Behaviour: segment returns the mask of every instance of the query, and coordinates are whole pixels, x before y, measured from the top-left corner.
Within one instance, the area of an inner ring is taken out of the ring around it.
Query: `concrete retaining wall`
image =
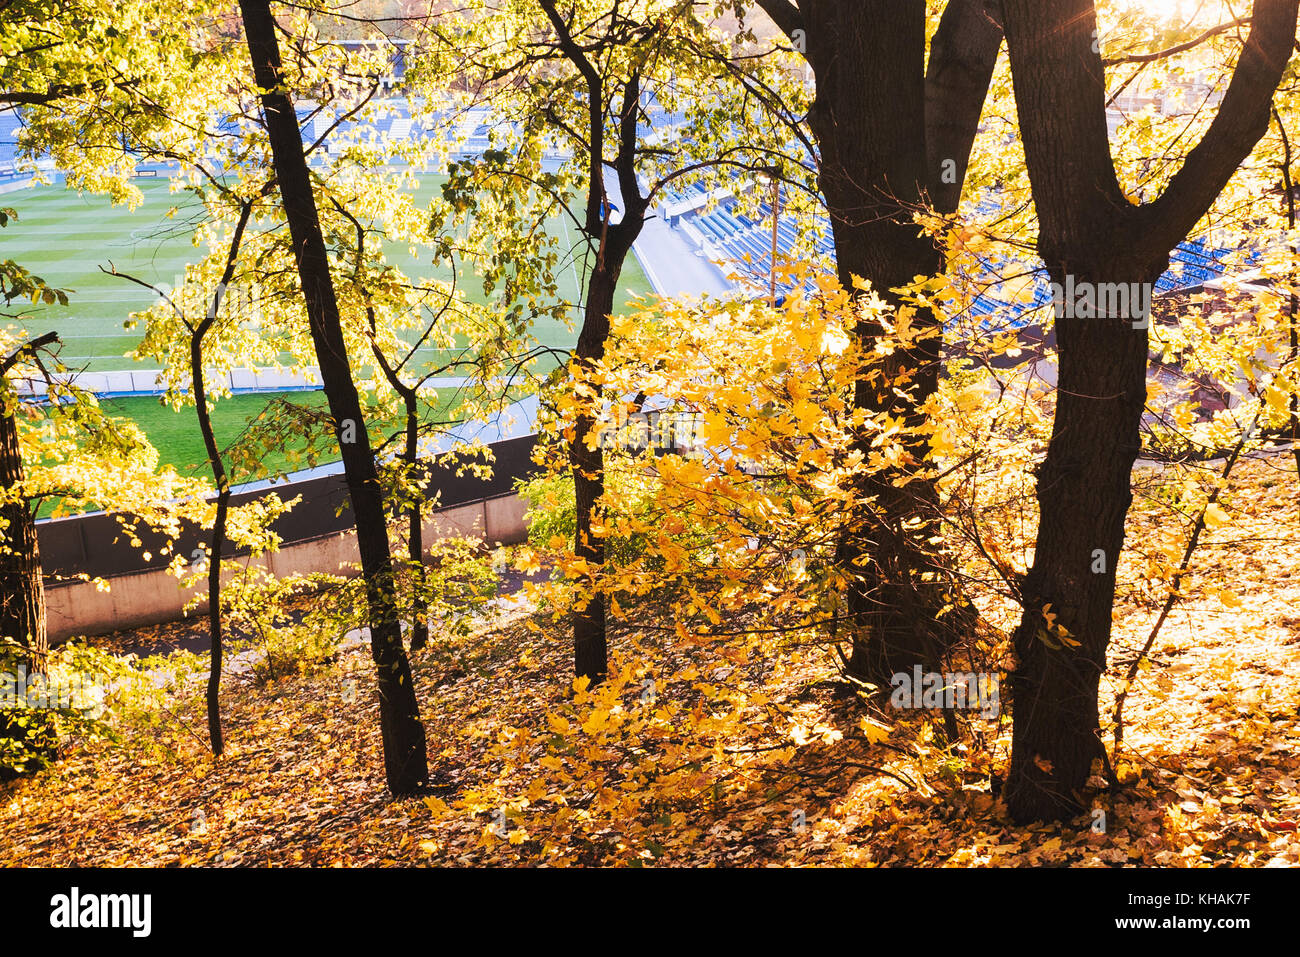
[[[185,606],[198,594],[206,592],[206,584],[187,589],[163,569],[157,569],[106,578],[111,590],[99,591],[93,583],[79,581],[47,586],[46,597],[50,640],[57,641],[76,635],[97,635],[125,628],[175,621],[185,617]],[[527,533],[524,517],[526,503],[518,495],[508,494],[438,510],[425,525],[425,542],[457,536],[474,536],[483,539],[488,546],[524,542]],[[359,560],[355,532],[345,531],[287,545],[265,558],[244,558],[240,561],[264,567],[278,577],[311,572],[356,574],[346,566]],[[207,610],[205,600],[190,613],[191,617]],[[399,554],[400,542],[394,542],[394,551]]]

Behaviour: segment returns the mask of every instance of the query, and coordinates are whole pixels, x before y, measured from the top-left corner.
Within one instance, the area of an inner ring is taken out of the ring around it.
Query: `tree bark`
[[[603,566],[605,559],[604,538],[593,533],[593,526],[599,515],[599,501],[604,492],[604,458],[599,442],[589,449],[587,441],[595,427],[595,416],[584,413],[578,417],[569,453],[575,486],[576,523],[574,553],[595,569]],[[603,358],[622,260],[619,256],[605,258],[603,249],[588,282],[583,323],[575,350],[575,365],[582,371]],[[605,621],[606,602],[603,592],[597,587],[589,601],[575,610],[573,618],[576,676],[589,678],[594,685],[604,681],[607,671],[607,645]],[[601,392],[597,389],[595,402],[599,404]]]
[[[420,650],[427,646],[430,636],[427,590],[428,574],[424,562],[422,526],[423,521],[421,504],[417,501],[408,509],[408,557],[413,577],[412,628],[410,643],[411,650]],[[406,423],[404,459],[408,469],[414,470],[418,465],[418,396],[414,389],[408,389],[402,392],[405,409]],[[389,381],[393,384],[399,384],[400,380],[394,375]]]
[[[6,380],[0,387],[0,485],[7,497],[0,511],[0,520],[4,526],[0,533],[0,636],[17,642],[21,650],[17,664],[26,668],[28,676],[47,674],[48,645],[47,624],[42,572],[35,519],[30,505],[25,498],[8,499],[22,485],[24,474],[16,417],[17,398]],[[45,760],[53,757],[58,747],[45,722],[33,711],[21,711],[22,723],[12,720],[0,710],[0,736],[19,743],[23,750]],[[14,770],[0,766],[0,780],[14,776]]]
[[[209,413],[202,366],[202,340],[210,322],[202,325],[191,340],[191,371],[195,394],[197,417],[217,489],[217,507],[211,538],[208,571],[208,610],[210,645],[210,670],[206,690],[206,709],[211,744],[214,755],[220,756],[224,750],[220,713],[219,695],[223,653],[221,593],[221,569],[231,491],[229,481]]]
[[[395,797],[417,793],[428,778],[426,747],[410,666],[403,646],[382,492],[350,365],[315,199],[292,103],[284,89],[275,23],[267,0],[239,0],[256,82],[263,91],[261,99],[280,189],[306,305],[312,338],[330,411],[340,432],[340,448],[353,509],[370,621],[372,655],[377,671],[387,784]]]
[[[45,674],[48,644],[43,582],[35,520],[28,501],[6,501],[0,509],[0,519],[5,527],[0,532],[0,636],[11,638],[23,646],[29,672]],[[7,407],[0,410],[0,487],[8,494],[21,487],[24,477],[15,407],[18,399],[5,384]]]
[[[217,442],[208,404],[203,365],[203,341],[216,321],[225,292],[234,275],[242,242],[252,211],[251,202],[244,202],[228,249],[224,268],[207,315],[193,328],[190,343],[190,369],[195,397],[197,418],[217,491],[217,505],[210,545],[208,581],[210,652],[210,670],[206,690],[206,708],[210,739],[214,755],[220,756],[225,751],[221,724],[219,695],[223,653],[221,593],[221,564],[225,541],[231,492],[228,475]]]
[[[1046,457],[1036,473],[1040,518],[1033,564],[1022,585],[1023,617],[1012,639],[1018,662],[1008,681],[1015,716],[1011,764],[1008,771],[1008,800],[1018,820],[1070,815],[1084,808],[1080,795],[1095,761],[1105,758],[1099,735],[1097,695],[1110,637],[1117,562],[1123,547],[1126,514],[1131,503],[1130,472],[1141,447],[1140,425],[1146,398],[1147,330],[1134,328],[1126,316],[1056,320],[1060,370],[1053,432]],[[1121,274],[1118,263],[1115,268],[1078,273],[1074,282],[1113,282]],[[1154,283],[1158,273],[1134,277],[1134,281]],[[1064,283],[1064,272],[1052,271],[1053,280]]]
[[[555,0],[540,0],[540,5],[556,33],[558,50],[580,72],[586,89],[588,108],[585,148],[588,164],[584,231],[590,249],[594,250],[594,264],[586,284],[583,320],[571,365],[576,377],[583,377],[604,355],[621,269],[644,225],[648,201],[641,193],[637,172],[637,127],[642,75],[634,68],[622,86],[616,129],[616,156],[610,165],[616,174],[623,208],[619,223],[611,223],[613,209],[605,185],[605,78],[582,45],[576,41]],[[593,686],[603,681],[607,674],[606,600],[599,580],[605,558],[604,540],[592,531],[600,512],[599,502],[604,490],[604,458],[598,442],[590,449],[587,441],[595,427],[595,412],[579,414],[568,452],[575,485],[575,556],[586,561],[593,570],[594,592],[590,599],[572,612],[575,676],[588,678]],[[596,389],[594,408],[599,408],[602,390]]]
[[[803,29],[807,58],[817,77],[817,97],[809,121],[821,152],[819,178],[832,224],[840,282],[849,290],[860,276],[892,307],[904,304],[895,290],[944,270],[942,250],[915,225],[912,215],[932,203],[945,213],[957,209],[971,146],[1002,38],[992,3],[952,0],[933,42],[927,74],[925,3],[920,0],[881,0],[793,5],[779,0],[762,4],[787,33]],[[921,407],[938,386],[943,316],[924,310],[916,317],[925,335],[914,348],[895,351],[855,386],[855,407],[903,419],[908,428],[909,467],[878,473],[862,472],[855,484],[856,505],[837,557],[852,579],[847,593],[847,616],[853,648],[847,669],[852,676],[884,688],[894,673],[910,671],[915,663],[931,668],[973,624],[969,613],[940,611],[958,598],[958,590],[931,541],[938,537],[936,489],[920,473],[930,456]],[[868,349],[885,334],[879,322],[862,322],[855,334]],[[869,449],[872,436],[864,433],[858,445]]]
[[[1057,406],[1049,449],[1036,477],[1040,515],[1033,563],[1022,584],[1023,615],[1013,639],[1018,661],[1009,681],[1015,728],[1005,796],[1016,821],[1069,818],[1083,809],[1092,762],[1105,756],[1098,732],[1097,691],[1111,632],[1115,577],[1131,495],[1129,472],[1139,452],[1148,355],[1145,319],[1126,313],[1087,317],[1059,307],[1056,324],[1059,367]],[[1004,0],[1004,19],[1027,164],[1040,224],[1038,248],[1054,283],[1086,289],[1109,283],[1153,283],[1167,267],[1169,252],[1201,218],[1267,128],[1269,103],[1292,51],[1298,0],[1255,0],[1252,29],[1222,103],[1207,132],[1159,198],[1146,206],[1134,205],[1121,191],[1111,158],[1105,111],[1106,87],[1093,0]]]

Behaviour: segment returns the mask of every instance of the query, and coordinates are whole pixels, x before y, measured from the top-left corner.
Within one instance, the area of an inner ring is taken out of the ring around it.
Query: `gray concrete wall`
[[[47,587],[46,598],[50,640],[57,641],[73,636],[102,634],[120,629],[176,621],[186,616],[185,606],[207,587],[184,589],[179,581],[162,569],[107,578],[109,591],[100,591],[93,582],[73,582]],[[439,510],[427,521],[424,532],[426,542],[457,536],[471,536],[483,539],[488,546],[516,544],[525,540],[527,532],[524,516],[526,504],[518,495],[509,494]],[[278,577],[311,572],[355,574],[356,570],[347,566],[358,561],[355,533],[348,531],[293,544],[263,558],[241,559],[268,569]],[[188,614],[200,615],[206,611],[205,600]]]

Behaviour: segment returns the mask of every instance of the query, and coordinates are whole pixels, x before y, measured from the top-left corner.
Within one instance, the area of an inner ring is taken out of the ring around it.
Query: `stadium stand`
[[[719,196],[698,185],[664,193],[659,212],[699,254],[720,264],[725,275],[738,274],[745,279],[766,281],[770,273],[772,254],[772,205],[762,202],[751,217],[738,212],[739,204],[728,191]],[[1182,242],[1170,255],[1170,268],[1155,282],[1154,295],[1200,286],[1225,274],[1224,259],[1232,250],[1212,246],[1202,237]],[[1031,314],[1052,303],[1052,296],[1044,268],[1037,270],[1031,303],[999,298],[992,290],[975,298],[969,309],[979,328],[1018,326],[1032,322]],[[828,219],[818,216],[819,237],[801,239],[796,225],[788,220],[777,220],[777,255],[782,259],[798,261],[812,254],[833,260],[834,247]],[[789,282],[778,282],[779,299],[794,291]],[[990,275],[996,273],[999,263],[991,263]]]

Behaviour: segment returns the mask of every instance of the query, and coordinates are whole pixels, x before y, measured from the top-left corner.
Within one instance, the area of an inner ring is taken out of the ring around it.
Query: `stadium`
[[[1300,85],[1293,64],[1298,0],[1212,0],[937,0],[921,3],[631,0],[87,0],[83,5],[0,2],[0,587],[0,864],[149,866],[1090,867],[1295,866],[1297,736],[1300,366]],[[78,925],[76,886],[47,893],[55,932]]]
[[[20,218],[6,230],[5,243],[21,244],[28,267],[52,286],[69,291],[68,306],[35,304],[23,310],[21,327],[30,337],[58,329],[65,346],[60,359],[75,372],[78,384],[110,402],[109,409],[137,421],[149,436],[159,436],[163,462],[191,468],[204,464],[198,443],[173,421],[174,414],[149,398],[161,394],[153,361],[126,359],[139,337],[124,328],[131,313],[145,310],[157,301],[150,292],[105,272],[111,267],[162,286],[179,283],[194,255],[189,217],[196,210],[171,188],[176,164],[143,164],[134,183],[144,200],[135,210],[113,204],[108,198],[68,191],[49,159],[25,160],[17,152],[22,113],[11,108],[0,113],[0,189],[21,205]],[[822,214],[798,224],[767,199],[741,207],[737,193],[765,192],[763,185],[751,181],[727,190],[696,184],[682,191],[663,190],[634,249],[635,259],[622,276],[622,295],[628,305],[647,295],[723,297],[767,288],[774,260],[778,265],[812,256],[834,268],[829,222]],[[429,136],[444,137],[450,158],[471,158],[489,147],[494,118],[483,108],[414,117],[406,99],[391,98],[378,103],[383,120],[367,124],[337,121],[303,105],[298,112],[305,146],[326,134],[338,137],[369,136],[393,142]],[[247,368],[232,372],[224,383],[237,398],[217,407],[221,430],[235,432],[264,406],[255,395],[301,391],[300,402],[317,403],[310,369],[297,374]],[[1053,298],[1044,271],[1037,273],[1030,302],[1007,302],[991,291],[975,296],[967,317],[974,329],[1038,327]],[[1231,251],[1194,238],[1179,245],[1154,290],[1155,296],[1196,289],[1225,275],[1223,260]],[[576,304],[581,300],[577,237],[565,216],[551,223],[569,252],[569,268],[561,272],[561,297]],[[573,332],[562,323],[541,319],[534,333],[543,346],[560,350],[573,348]],[[641,135],[672,136],[682,117],[657,109],[651,98]],[[414,197],[417,204],[436,196],[446,176],[430,171],[422,175]],[[389,257],[411,275],[445,279],[445,272],[430,275],[395,243]],[[792,292],[788,279],[774,279],[779,299]],[[996,208],[996,196],[981,202],[978,216]],[[385,85],[400,85],[400,65]],[[610,193],[617,198],[617,183],[609,182]]]

